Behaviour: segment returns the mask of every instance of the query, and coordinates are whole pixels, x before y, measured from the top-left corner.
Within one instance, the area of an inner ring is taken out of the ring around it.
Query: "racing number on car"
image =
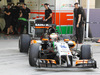
[[[66,46],[62,45],[61,44],[61,48],[68,48]]]

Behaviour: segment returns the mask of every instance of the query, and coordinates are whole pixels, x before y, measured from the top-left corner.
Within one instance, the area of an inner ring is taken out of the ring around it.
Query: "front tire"
[[[91,59],[91,46],[89,45],[82,45],[81,48],[81,52],[80,59]]]
[[[30,66],[36,66],[36,64],[39,54],[39,46],[41,45],[37,44],[33,44],[30,46],[29,57],[29,62]]]
[[[29,48],[31,39],[30,35],[26,34],[22,34],[20,37],[19,42],[19,46],[20,52],[23,52],[21,53],[26,52],[27,53]]]

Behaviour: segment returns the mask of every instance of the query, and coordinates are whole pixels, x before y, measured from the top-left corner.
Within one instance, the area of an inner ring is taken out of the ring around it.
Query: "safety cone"
[[[100,43],[100,39],[96,42],[99,43]]]

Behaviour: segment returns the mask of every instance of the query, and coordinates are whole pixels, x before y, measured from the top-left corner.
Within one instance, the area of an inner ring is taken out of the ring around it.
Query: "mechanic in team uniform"
[[[20,11],[20,6],[17,2],[17,6],[14,6],[14,4],[12,4],[12,9],[11,7],[12,11],[12,15],[11,13],[12,17],[12,24],[14,32],[15,34],[19,33],[17,31],[18,20]]]
[[[6,24],[5,29],[4,27],[4,32],[8,32],[5,34],[9,35],[10,32],[13,33],[11,22],[12,21],[11,10],[12,12],[11,7],[11,5],[9,4],[8,3],[7,8],[5,8],[4,12],[5,16],[4,16]]]
[[[76,36],[76,21],[77,13],[77,9],[75,7],[73,13],[74,11],[74,17],[73,28],[73,36]]]
[[[12,23],[11,24],[14,31],[13,34],[16,32],[15,30],[17,22],[16,24],[15,14],[16,16],[16,9],[14,5],[14,3],[12,3],[11,6],[11,11],[12,9],[11,13],[12,19]]]
[[[26,27],[26,33],[28,33],[28,19],[30,19],[30,10],[31,9],[27,8],[26,4],[24,4],[23,3],[22,8],[20,11],[20,18],[18,19],[19,21],[19,26],[21,26],[21,29],[20,34],[23,34],[25,25]]]
[[[81,8],[78,6],[78,3],[76,3],[74,4],[76,9],[77,9],[76,18],[76,35],[77,41],[80,45],[83,41],[83,27],[82,14]]]
[[[45,11],[45,20],[46,22],[44,23],[48,24],[52,24],[52,11],[49,7],[49,4],[45,3],[44,6],[46,10]]]

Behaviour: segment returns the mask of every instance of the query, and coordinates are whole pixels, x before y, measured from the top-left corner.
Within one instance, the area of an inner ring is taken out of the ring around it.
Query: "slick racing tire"
[[[19,46],[20,52],[25,53],[23,52],[28,53],[28,51],[30,44],[31,39],[30,35],[26,34],[22,34],[20,37],[19,42]]]
[[[82,45],[81,48],[81,54],[80,52],[81,56],[80,54],[80,59],[91,59],[91,46],[89,45]]]
[[[39,54],[39,44],[33,44],[30,46],[29,55],[29,62],[30,66],[36,66],[36,64]]]

